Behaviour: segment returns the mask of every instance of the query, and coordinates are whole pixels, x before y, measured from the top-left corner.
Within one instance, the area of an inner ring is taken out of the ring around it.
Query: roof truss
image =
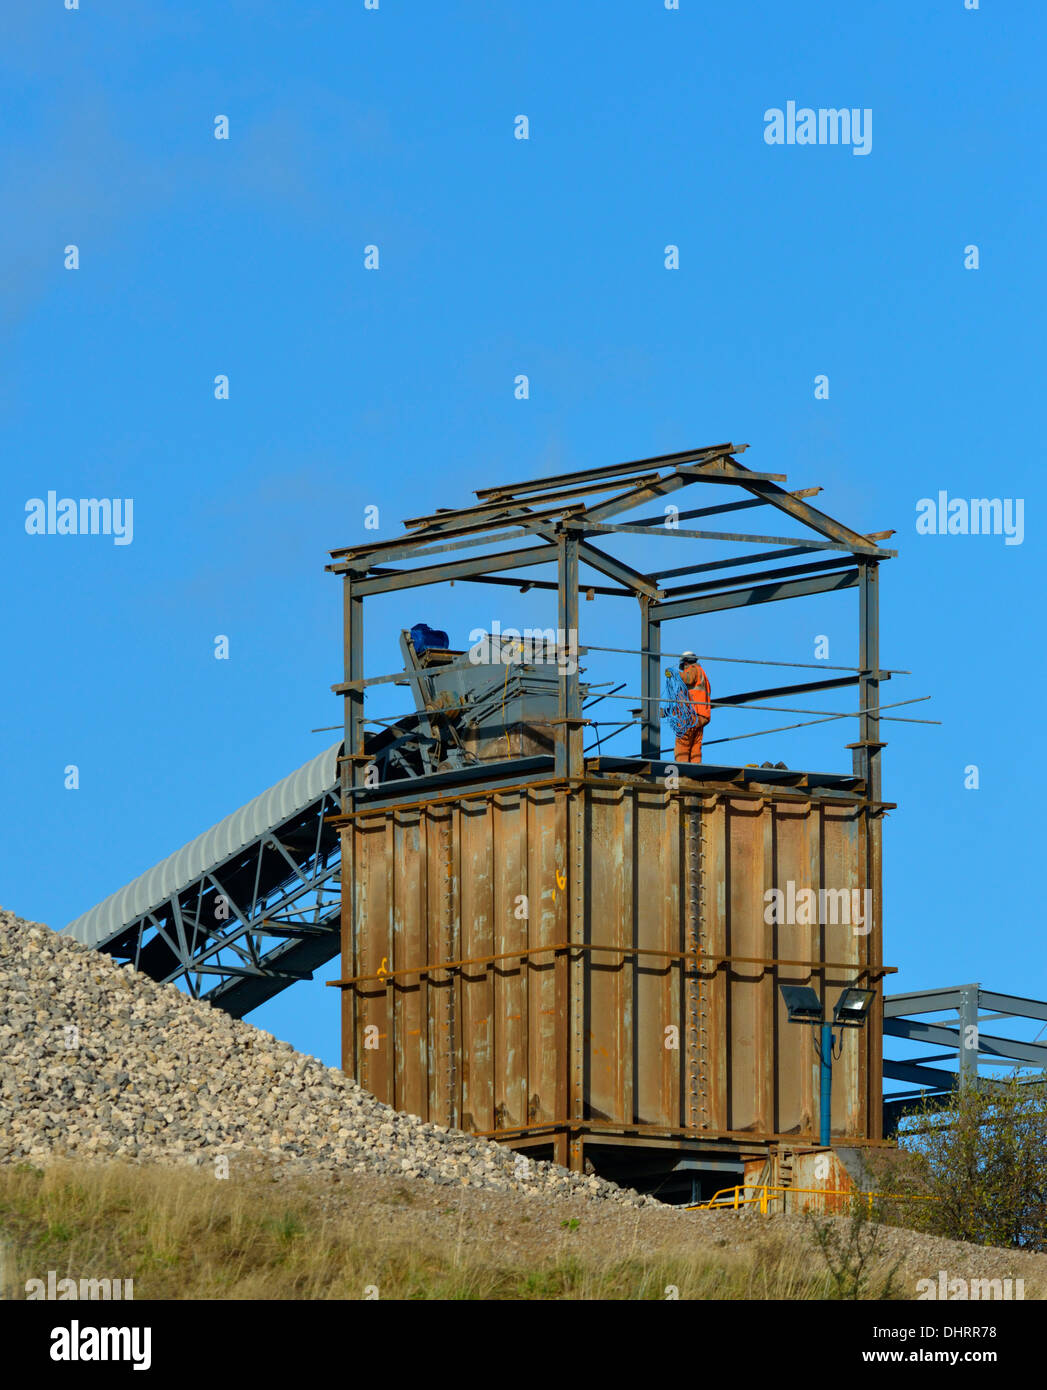
[[[661,579],[735,567],[742,561],[731,558],[643,574],[608,552],[604,547],[619,534],[785,547],[778,552],[742,557],[747,564],[827,549],[878,561],[896,553],[812,506],[808,500],[821,489],[784,490],[785,475],[754,472],[737,458],[749,446],[724,443],[671,454],[476,490],[477,504],[406,518],[403,536],[332,550],[329,570],[351,576],[361,593],[382,592],[449,580],[488,582],[500,571],[498,582],[517,583],[503,572],[557,560],[557,537],[568,531],[579,539],[578,560],[621,587],[601,587],[599,592],[647,599],[656,604],[668,596],[660,586]],[[768,505],[802,524],[808,535],[788,537],[680,528],[679,520]],[[615,520],[636,509],[701,483],[741,488],[747,499],[677,512],[670,527],[657,515]],[[506,547],[490,555],[398,570],[386,569],[386,561],[409,560],[477,546]],[[734,579],[707,582],[702,588],[731,587]],[[521,578],[520,587],[545,587],[546,582]],[[760,578],[774,579],[776,570],[760,571]]]

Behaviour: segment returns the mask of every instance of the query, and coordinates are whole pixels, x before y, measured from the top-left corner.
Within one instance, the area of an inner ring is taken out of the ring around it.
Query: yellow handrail
[[[868,1198],[869,1213],[872,1213],[874,1199],[907,1201],[916,1200],[939,1200],[935,1196],[881,1193],[871,1191],[864,1193],[852,1189],[842,1190],[836,1189],[788,1187],[763,1184],[745,1184],[719,1190],[709,1201],[688,1206],[683,1209],[691,1211],[729,1208],[737,1211],[742,1206],[759,1203],[761,1214],[768,1214],[768,1193],[783,1193],[809,1194],[826,1197],[833,1196],[856,1198],[863,1196]],[[760,1195],[745,1196],[750,1191]]]

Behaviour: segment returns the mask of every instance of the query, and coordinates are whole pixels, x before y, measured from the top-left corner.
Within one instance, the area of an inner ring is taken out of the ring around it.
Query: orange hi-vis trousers
[[[702,722],[699,726],[677,736],[674,749],[676,762],[700,763],[703,731],[711,713],[711,687],[703,668],[696,662],[688,662],[681,670],[680,678],[688,689],[688,694],[696,715]]]
[[[674,762],[679,763],[683,762],[696,763],[701,763],[702,741],[704,727],[698,727],[677,736],[675,740],[674,755]]]

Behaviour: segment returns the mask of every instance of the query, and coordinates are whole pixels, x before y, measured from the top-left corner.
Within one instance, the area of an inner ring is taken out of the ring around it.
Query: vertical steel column
[[[341,830],[341,938],[343,979],[355,976],[363,956],[363,942],[358,938],[356,916],[356,831],[352,826]],[[354,809],[353,789],[363,781],[363,767],[352,755],[363,752],[363,687],[357,685],[343,695],[344,727],[342,758],[339,766],[341,811],[344,815]],[[345,682],[363,679],[363,596],[354,592],[354,573],[346,573],[343,582],[343,661]],[[349,1074],[364,1079],[366,1058],[359,1048],[362,1007],[358,989],[342,990],[342,1068]]]
[[[588,961],[583,949],[568,953],[569,988],[568,1015],[569,1056],[565,1057],[571,1126],[568,1134],[566,1160],[572,1171],[582,1171],[584,1164],[582,1122],[585,1118],[587,1085],[586,1030]],[[585,904],[585,791],[581,788],[569,788],[564,794],[564,865],[567,881],[563,884],[567,937],[572,944],[584,942],[586,922]],[[555,771],[558,776],[581,777],[584,770],[580,676],[576,656],[573,671],[559,671],[558,722],[556,726]],[[572,532],[557,532],[558,560],[558,646],[569,653],[578,649],[579,595],[579,537]]]
[[[880,687],[878,562],[858,558],[860,598],[859,666],[863,669],[858,688],[860,710],[879,709]],[[876,714],[862,714],[860,721],[859,747],[855,761],[860,767],[858,774],[866,780],[868,799],[878,802],[882,799],[880,716]]]
[[[582,713],[578,660],[575,656],[572,671],[559,670],[558,722],[556,728],[555,755],[555,772],[557,776],[577,777],[583,775],[583,756]],[[561,532],[557,534],[558,557],[558,643],[565,652],[577,651],[579,615],[578,560],[579,539],[576,534]]]
[[[362,686],[355,686],[347,691],[344,697],[344,734],[343,761],[341,765],[342,814],[354,810],[352,789],[363,784],[364,776],[363,760],[364,746],[364,691]],[[361,681],[364,675],[363,646],[363,596],[354,593],[352,575],[346,574],[343,587],[343,638],[345,682]]]
[[[959,1068],[961,1084],[968,1084],[978,1079],[978,1021],[980,985],[972,984],[960,988],[958,1005],[960,1041],[959,1050]]]
[[[646,595],[639,595],[641,620],[640,637],[641,657],[641,758],[657,761],[661,759],[661,728],[658,698],[660,687],[660,623],[651,617],[652,600]]]
[[[449,805],[441,824],[441,915],[443,919],[443,938],[441,945],[446,960],[455,960],[460,954],[460,868],[461,816],[460,807]],[[441,1048],[443,1052],[445,1116],[441,1116],[441,1122],[453,1128],[458,1125],[460,1084],[458,1057],[464,1038],[459,1027],[458,995],[461,985],[461,971],[446,970],[442,981],[435,982],[447,988],[443,999]]]
[[[591,1079],[587,1040],[591,1035],[591,955],[583,949],[570,952],[570,1026],[571,1048],[569,1063],[572,1069],[570,1119],[575,1122],[569,1134],[567,1166],[573,1171],[582,1172],[584,1168],[583,1123],[587,1113]],[[586,942],[586,832],[588,793],[584,787],[572,787],[565,794],[570,854],[566,864],[569,877],[566,896],[568,905],[568,939],[573,945]]]
[[[866,967],[878,968],[882,963],[883,949],[882,844],[883,813],[878,804],[882,799],[882,748],[879,713],[865,713],[860,718],[860,732],[854,760],[855,770],[865,780],[868,805],[865,812],[866,884],[872,895],[872,921],[861,950]],[[860,710],[878,710],[880,701],[879,602],[879,562],[859,557],[859,664],[862,669],[858,687]],[[859,1062],[858,1081],[860,1093],[864,1086],[867,1137],[874,1139],[882,1137],[882,1039],[883,1017],[882,979],[880,975],[866,1027],[867,1031]]]

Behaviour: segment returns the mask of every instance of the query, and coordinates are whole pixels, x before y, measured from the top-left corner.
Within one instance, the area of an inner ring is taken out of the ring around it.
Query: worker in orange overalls
[[[710,686],[708,678],[694,652],[683,652],[679,665],[680,678],[687,688],[697,722],[693,728],[676,737],[674,753],[676,762],[700,763],[703,732],[711,717]]]

